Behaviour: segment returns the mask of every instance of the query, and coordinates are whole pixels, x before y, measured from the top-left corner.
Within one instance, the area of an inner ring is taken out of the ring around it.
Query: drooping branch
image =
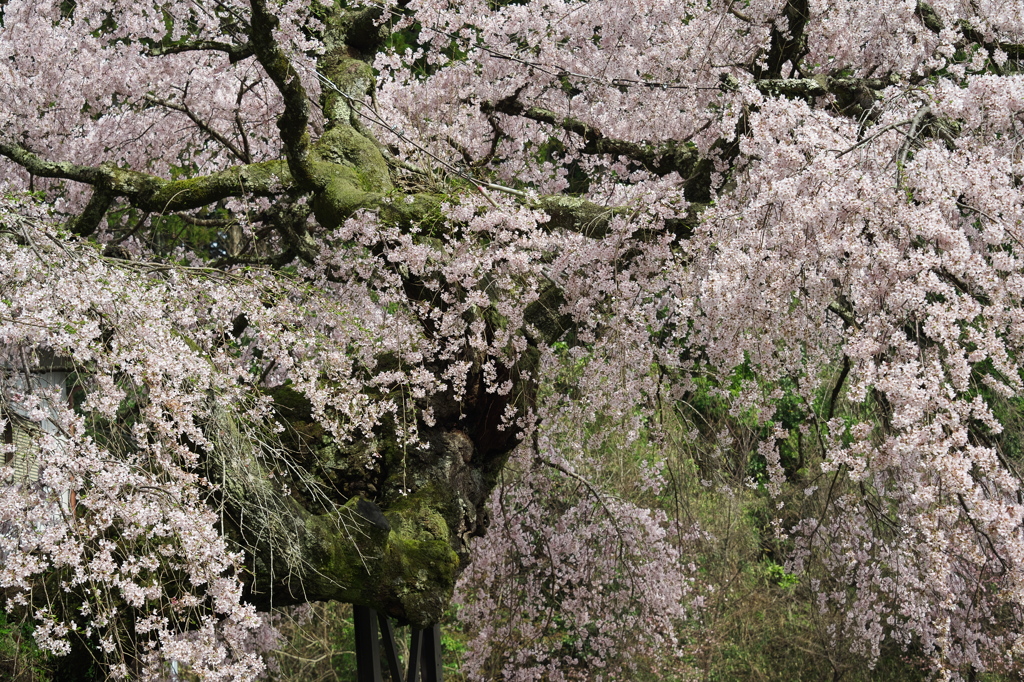
[[[233,44],[211,40],[196,40],[170,45],[160,45],[149,48],[146,53],[152,57],[198,51],[217,51],[226,53],[229,58],[229,62],[234,64],[256,54],[251,43]]]
[[[584,141],[579,153],[590,155],[604,154],[625,157],[641,165],[647,170],[660,176],[675,172],[685,179],[693,179],[701,168],[703,159],[694,146],[685,141],[671,140],[652,142],[623,140],[607,136],[597,127],[578,118],[563,115],[542,107],[524,105],[515,95],[495,102],[483,102],[479,109],[486,114],[500,113],[524,118],[549,125],[578,136]],[[843,109],[857,109],[849,111],[858,116],[871,107],[876,92],[899,82],[898,77],[872,78],[842,78],[820,75],[806,78],[765,78],[754,81],[754,86],[765,95],[804,98],[835,95]],[[727,90],[739,89],[739,81],[731,77],[724,80],[721,87]]]
[[[37,176],[70,180],[91,185],[98,191],[83,215],[76,218],[73,229],[84,237],[95,230],[113,197],[123,197],[135,208],[161,214],[199,209],[229,197],[256,196],[276,196],[297,191],[285,161],[275,161],[244,165],[196,178],[171,181],[152,175],[110,165],[90,166],[46,160],[20,145],[0,141],[0,153]],[[446,196],[422,193],[410,194],[406,200],[398,200],[394,196],[368,191],[361,186],[354,171],[338,164],[320,164],[322,173],[331,172],[327,187],[314,194],[313,208],[321,225],[329,229],[337,227],[354,212],[361,209],[376,211],[385,222],[407,228],[438,218],[437,209]],[[561,229],[600,239],[606,236],[613,218],[634,215],[636,207],[604,206],[580,198],[561,195],[546,195],[531,201],[531,205],[549,214],[548,229]],[[314,239],[304,231],[284,230],[282,236],[293,251],[311,261],[316,251]],[[680,236],[687,236],[701,206],[694,206],[687,215],[666,222],[666,228]]]
[[[42,177],[72,180],[101,187],[109,175],[100,168],[69,163],[49,161],[35,154],[25,147],[16,143],[0,140],[0,154],[26,169],[30,174]]]
[[[507,98],[494,103],[484,102],[480,108],[485,113],[497,112],[526,118],[551,125],[580,136],[585,144],[580,151],[585,154],[607,154],[627,157],[643,165],[650,171],[660,175],[676,172],[685,177],[691,172],[698,159],[698,153],[693,147],[672,141],[653,144],[638,143],[608,137],[595,127],[575,118],[562,116],[552,111],[539,107],[526,107],[514,98]]]
[[[26,169],[29,173],[41,177],[69,180],[91,185],[112,195],[124,197],[136,208],[157,213],[194,210],[230,197],[253,196],[272,196],[280,194],[293,184],[288,165],[282,161],[271,161],[234,167],[226,170],[195,178],[171,181],[149,174],[117,167],[109,163],[93,166],[46,160],[23,146],[12,142],[0,141],[0,154]],[[97,203],[92,209],[100,208]]]

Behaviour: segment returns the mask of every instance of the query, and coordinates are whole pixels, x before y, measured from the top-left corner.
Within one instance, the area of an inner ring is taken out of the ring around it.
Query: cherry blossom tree
[[[114,676],[159,676],[166,660],[180,661],[204,679],[249,679],[260,671],[258,609],[328,599],[356,602],[422,626],[440,619],[470,558],[469,542],[488,528],[487,501],[512,450],[529,466],[585,480],[599,465],[577,456],[610,429],[637,439],[665,404],[707,393],[760,424],[766,489],[780,501],[778,532],[789,539],[791,571],[812,576],[820,608],[843,614],[836,632],[872,658],[886,641],[914,647],[944,676],[1023,667],[1024,509],[1019,466],[1001,431],[1022,393],[1024,191],[1024,13],[1017,1],[603,0],[317,2],[304,0],[7,0],[0,4],[0,405],[6,430],[31,432],[40,481],[9,486],[0,497],[0,579],[9,607],[32,614],[38,644],[60,655],[84,637]],[[657,514],[604,500],[605,515],[567,510],[550,544],[549,569],[604,575],[585,539],[615,531],[615,516],[638,528],[627,553],[639,578],[675,600],[648,617],[683,618],[690,578],[657,583],[658,566],[683,562]],[[821,461],[812,473],[786,465],[793,439],[814,443]],[[54,363],[68,371],[66,400],[32,377]],[[798,511],[780,507],[787,484],[806,485],[807,504]],[[521,517],[502,521],[541,525],[523,492]],[[560,593],[587,606],[571,575]]]

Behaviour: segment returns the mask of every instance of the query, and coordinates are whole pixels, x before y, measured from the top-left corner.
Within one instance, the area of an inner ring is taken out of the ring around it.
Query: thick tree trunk
[[[421,446],[401,447],[390,424],[381,425],[372,438],[342,445],[324,437],[322,429],[311,420],[309,403],[299,394],[284,386],[272,392],[279,415],[286,426],[282,452],[261,452],[224,416],[207,427],[216,448],[206,458],[208,479],[221,483],[224,532],[246,553],[246,598],[260,608],[331,599],[368,606],[420,627],[439,621],[448,605],[458,576],[468,562],[468,538],[483,533],[487,525],[486,501],[511,450],[517,445],[517,433],[498,428],[510,398],[483,391],[482,376],[477,371],[462,403],[441,395],[430,402],[437,420],[433,427],[420,426]],[[520,409],[533,398],[535,388],[514,369],[509,372]]]

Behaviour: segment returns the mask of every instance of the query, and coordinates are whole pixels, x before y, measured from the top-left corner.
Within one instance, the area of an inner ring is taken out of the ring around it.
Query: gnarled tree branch
[[[116,196],[124,197],[136,208],[157,213],[194,210],[230,197],[253,196],[272,196],[280,194],[293,184],[287,164],[280,160],[240,166],[196,178],[171,181],[149,174],[117,167],[108,163],[92,166],[46,160],[23,146],[12,142],[0,141],[0,153],[36,176],[68,180],[87,184]]]

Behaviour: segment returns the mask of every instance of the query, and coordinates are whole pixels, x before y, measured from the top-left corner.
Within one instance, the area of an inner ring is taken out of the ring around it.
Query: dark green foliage
[[[50,680],[74,680],[70,677],[58,677],[56,668],[51,668],[47,656],[39,650],[32,638],[32,628],[27,622],[12,622],[7,613],[0,610],[0,679],[4,682],[50,682]]]

